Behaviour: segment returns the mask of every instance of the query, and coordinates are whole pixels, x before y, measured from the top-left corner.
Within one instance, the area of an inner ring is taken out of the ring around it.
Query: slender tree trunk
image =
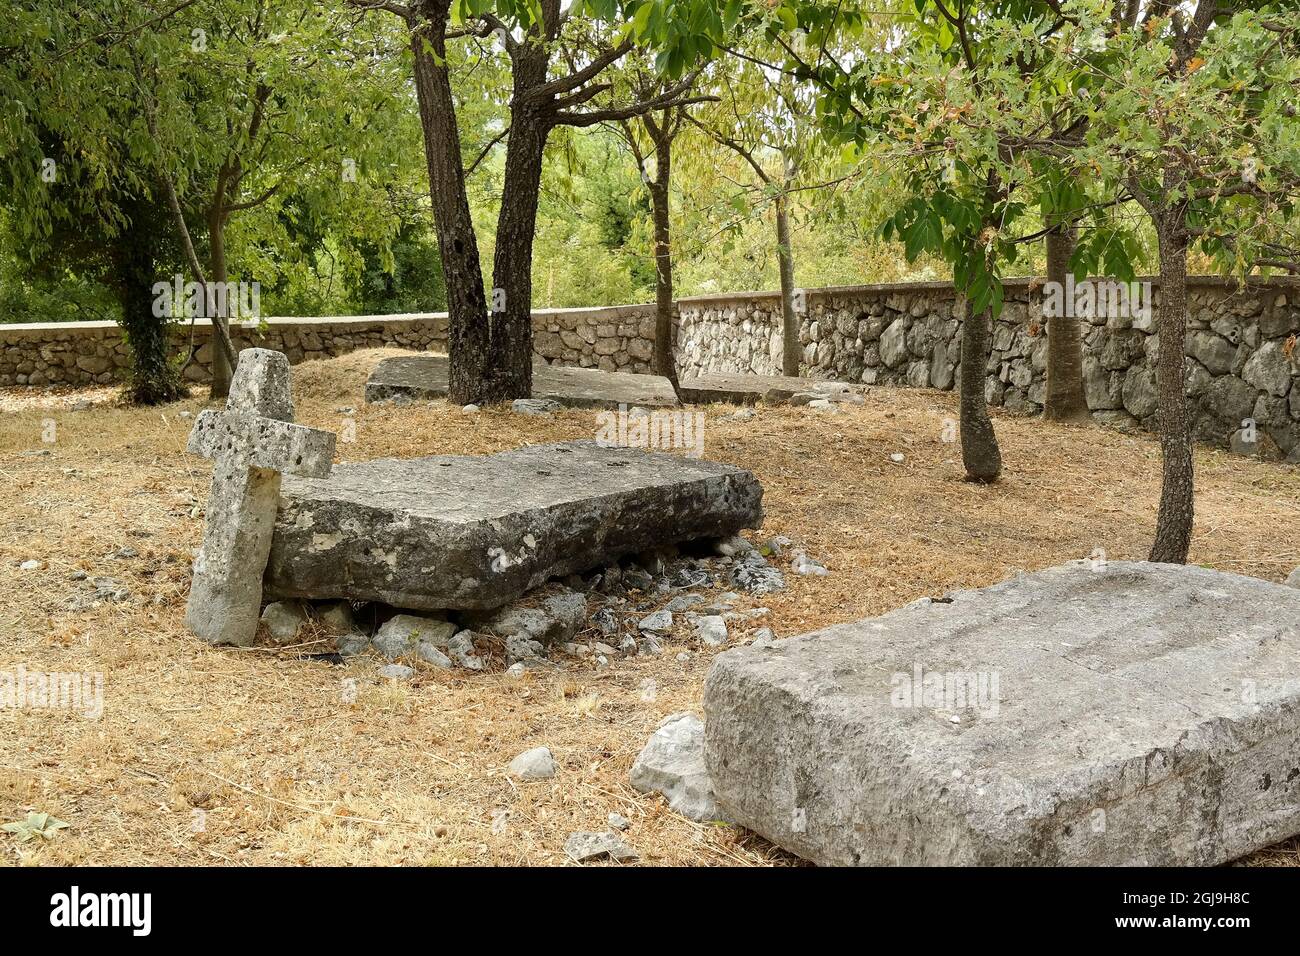
[[[999,477],[1001,469],[1000,449],[988,411],[985,393],[986,368],[989,354],[989,330],[992,317],[990,309],[978,314],[969,314],[963,323],[961,345],[961,375],[959,405],[960,431],[963,462],[968,480],[978,482],[993,482]]]
[[[222,399],[228,396],[234,371],[224,350],[217,347],[217,341],[223,328],[228,339],[230,335],[225,306],[217,309],[210,289],[205,288],[205,312],[212,325],[212,380],[210,399]],[[209,282],[223,284],[227,282],[228,272],[224,244],[224,221],[219,211],[213,211],[208,218],[211,263]],[[216,302],[224,301],[226,297],[222,295]]]
[[[518,91],[544,82],[546,62],[542,61],[540,78],[533,76],[532,52],[517,55],[514,67],[516,96],[512,106],[510,133],[507,146],[501,204],[499,211],[493,267],[493,294],[489,356],[491,364],[491,400],[503,400],[531,396],[532,379],[532,332],[531,295],[532,255],[545,143],[550,128],[526,105],[520,105]]]
[[[449,0],[436,0],[424,8],[429,19],[410,32],[418,106],[422,128],[431,199],[448,303],[449,401],[463,405],[485,400],[488,393],[489,331],[481,264],[467,197],[454,103],[446,61],[446,34]]]
[[[152,287],[157,279],[157,268],[154,255],[155,233],[133,219],[115,239],[114,256],[117,262],[116,289],[123,313],[121,324],[132,355],[132,370],[127,392],[130,401],[137,404],[152,405],[173,401],[188,394],[172,356],[166,315],[155,315]]]
[[[782,375],[797,377],[800,372],[801,351],[799,337],[799,319],[794,306],[795,284],[793,254],[790,236],[788,201],[784,194],[776,199],[775,208],[777,239],[777,250],[780,280],[782,323]]]
[[[665,136],[654,139],[656,162],[655,178],[650,186],[654,232],[656,283],[655,366],[657,372],[669,380],[676,393],[679,385],[674,348],[676,308],[674,297],[670,207],[671,155],[671,140]]]
[[[1186,267],[1189,240],[1184,209],[1178,206],[1156,221],[1160,261],[1160,304],[1157,321],[1159,344],[1157,363],[1158,418],[1162,455],[1162,487],[1155,538],[1149,557],[1151,561],[1185,564],[1189,551],[1194,519],[1194,472],[1190,423],[1185,392],[1184,354],[1187,319]]]
[[[1080,324],[1071,303],[1066,303],[1062,293],[1060,314],[1047,317],[1048,346],[1046,393],[1043,416],[1049,420],[1082,422],[1091,420],[1084,390],[1082,368],[1082,342]],[[1064,290],[1075,243],[1075,226],[1063,224],[1050,230],[1046,235],[1047,281]]]

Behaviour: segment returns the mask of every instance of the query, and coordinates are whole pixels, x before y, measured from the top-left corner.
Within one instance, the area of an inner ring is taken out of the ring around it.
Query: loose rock
[[[297,639],[299,632],[306,620],[306,612],[302,605],[297,602],[273,602],[262,611],[261,620],[275,644],[284,645],[292,643]]]
[[[456,630],[456,626],[449,621],[409,614],[399,614],[390,619],[381,626],[373,641],[375,648],[391,661],[417,651],[417,646],[422,642],[427,642],[434,648],[445,647]]]
[[[695,623],[697,637],[706,644],[710,646],[719,646],[727,642],[728,632],[723,617],[716,615],[707,615],[696,618]]]
[[[669,806],[676,812],[696,821],[727,820],[724,812],[717,803],[704,760],[704,725],[697,716],[687,711],[666,717],[638,756],[631,770],[630,781],[633,787],[643,793],[658,792],[668,798]]]
[[[652,613],[641,620],[638,626],[641,631],[656,634],[666,634],[672,630],[673,622],[673,614],[667,610],[660,610]]]
[[[802,575],[825,576],[829,573],[827,568],[801,551],[795,554],[791,567],[797,573]]]
[[[621,837],[612,832],[578,832],[571,835],[565,843],[565,853],[576,862],[581,862],[602,857],[608,857],[620,862],[636,860],[640,856]]]
[[[508,767],[509,773],[523,780],[540,780],[549,779],[555,776],[556,770],[552,754],[548,747],[541,746],[522,753],[512,760]]]

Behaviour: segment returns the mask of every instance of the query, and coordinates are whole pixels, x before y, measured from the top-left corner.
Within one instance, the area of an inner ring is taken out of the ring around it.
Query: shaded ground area
[[[697,705],[713,651],[682,632],[658,658],[619,659],[603,670],[587,659],[524,678],[423,670],[410,685],[382,681],[369,657],[338,667],[301,657],[312,650],[211,649],[182,628],[191,551],[199,542],[209,463],[182,453],[201,396],[163,409],[71,408],[62,395],[58,407],[6,412],[0,419],[0,670],[103,671],[104,715],[96,722],[66,711],[0,710],[0,819],[15,821],[31,809],[47,811],[71,825],[51,844],[22,844],[0,835],[0,860],[11,863],[564,863],[563,844],[572,831],[602,829],[611,810],[633,821],[626,838],[648,863],[765,865],[790,859],[752,834],[687,822],[627,786],[630,764],[660,719]],[[952,393],[872,387],[864,404],[839,411],[759,406],[750,420],[736,420],[726,405],[706,408],[704,457],[753,468],[766,487],[767,535],[783,534],[831,568],[828,577],[799,577],[779,558],[789,589],[740,604],[772,609],[751,626],[771,625],[780,637],[883,612],[921,596],[997,582],[1013,572],[1104,552],[1114,560],[1146,557],[1159,492],[1159,451],[1155,438],[1001,416],[996,419],[1008,473],[995,487],[964,483],[957,444],[941,440],[957,409]],[[392,350],[376,350],[294,368],[298,421],[356,436],[339,444],[341,459],[476,453],[596,435],[595,411],[567,410],[539,419],[495,407],[470,416],[443,403],[365,406],[361,395],[368,370]],[[1300,561],[1300,471],[1198,448],[1198,514],[1192,561],[1280,582]],[[552,748],[560,771],[552,781],[520,784],[503,770],[516,754],[540,744]],[[1255,863],[1297,863],[1295,842],[1254,856]],[[95,577],[112,578],[130,597],[98,587]],[[748,640],[747,628],[736,625],[731,640]]]

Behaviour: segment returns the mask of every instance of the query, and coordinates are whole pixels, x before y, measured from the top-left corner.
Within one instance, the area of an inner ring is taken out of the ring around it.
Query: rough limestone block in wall
[[[266,577],[267,590],[276,597],[370,599],[409,609],[494,608],[551,578],[603,565],[626,554],[697,538],[725,537],[741,529],[762,526],[762,488],[751,471],[677,455],[577,442],[526,447],[490,456],[439,456],[409,460],[386,459],[336,466],[328,479],[285,478]]]
[[[923,600],[882,616],[758,647],[732,649],[717,657],[705,689],[706,760],[718,799],[732,819],[805,858],[824,864],[1216,865],[1300,833],[1300,590],[1194,566],[1114,562],[1097,569],[1078,561],[980,590],[954,593],[948,603]],[[955,698],[958,685],[970,691],[964,702]]]

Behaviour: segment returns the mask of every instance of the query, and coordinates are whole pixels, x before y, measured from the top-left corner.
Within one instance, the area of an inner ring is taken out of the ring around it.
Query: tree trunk
[[[1084,390],[1082,370],[1082,345],[1080,325],[1071,303],[1065,303],[1064,292],[1075,243],[1075,226],[1062,224],[1050,230],[1046,236],[1047,282],[1057,284],[1062,291],[1060,315],[1045,316],[1048,341],[1046,389],[1044,416],[1048,420],[1081,422],[1089,421],[1091,417]]]
[[[234,370],[228,360],[224,349],[217,347],[217,340],[221,333],[218,326],[224,329],[229,338],[229,326],[224,309],[214,308],[214,297],[210,289],[204,288],[205,313],[212,325],[212,381],[210,399],[223,399],[228,397]],[[213,211],[208,218],[211,265],[207,279],[211,283],[227,283],[228,274],[224,244],[224,221],[219,211]],[[223,295],[215,301],[224,301],[227,297]]]
[[[425,7],[429,20],[410,33],[418,104],[422,128],[431,200],[447,298],[448,315],[449,401],[462,405],[483,401],[488,393],[489,331],[481,263],[466,193],[454,103],[446,61],[446,34],[449,0],[439,0]]]
[[[790,238],[788,200],[782,195],[776,199],[775,207],[782,318],[782,375],[797,377],[800,372],[801,351],[799,337],[799,318],[794,307],[794,295],[795,287],[793,253]]]
[[[1159,348],[1157,363],[1158,418],[1162,456],[1162,487],[1155,538],[1148,560],[1184,564],[1188,557],[1194,518],[1194,474],[1190,424],[1184,385],[1184,356],[1187,313],[1186,267],[1189,241],[1184,210],[1180,208],[1168,212],[1156,222],[1160,264],[1160,304],[1157,321]]]
[[[988,413],[985,391],[986,368],[989,354],[989,329],[992,317],[990,309],[982,313],[968,315],[963,323],[962,330],[960,367],[961,371],[959,408],[962,457],[968,480],[978,482],[993,482],[999,477],[1001,469],[1000,451],[992,423]]]
[[[512,102],[510,133],[507,146],[493,266],[493,295],[489,355],[492,366],[490,402],[531,396],[532,379],[532,335],[531,294],[532,256],[544,150],[549,128],[528,105],[520,103],[519,92],[545,81],[545,61],[541,63],[540,77],[536,76],[533,51],[517,55],[514,62],[516,96]]]
[[[654,234],[656,278],[655,366],[657,373],[667,378],[676,392],[679,386],[674,349],[674,332],[676,309],[674,298],[670,208],[671,142],[667,136],[655,139],[656,172],[654,180],[650,185]]]
[[[132,371],[126,394],[134,404],[152,405],[173,401],[188,394],[171,354],[167,316],[155,314],[152,288],[157,278],[154,250],[156,233],[132,219],[115,240],[113,253],[117,263],[116,289],[123,313],[121,323],[127,343],[132,353]]]

